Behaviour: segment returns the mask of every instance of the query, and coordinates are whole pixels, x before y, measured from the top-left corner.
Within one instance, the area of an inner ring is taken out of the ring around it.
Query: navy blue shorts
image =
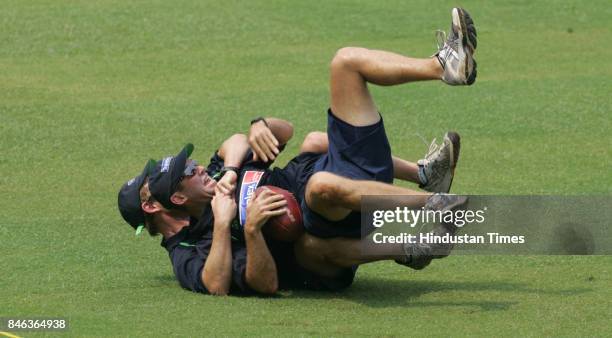
[[[328,113],[328,125],[327,130],[329,142],[328,152],[319,158],[314,167],[313,173],[323,171],[356,180],[370,180],[388,183],[393,183],[393,164],[390,146],[386,134],[382,117],[376,124],[360,127],[353,126],[337,118],[329,108]],[[309,208],[303,198],[301,207],[306,231],[313,235],[321,238],[340,237],[360,238],[361,234],[361,213],[352,211],[345,219],[338,221],[329,221]]]

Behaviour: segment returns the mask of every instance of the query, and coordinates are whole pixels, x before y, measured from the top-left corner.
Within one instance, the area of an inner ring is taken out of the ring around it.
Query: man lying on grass
[[[124,185],[120,194],[120,209],[125,219],[136,228],[142,223],[151,235],[163,234],[162,245],[168,250],[177,279],[184,288],[199,292],[218,294],[245,292],[274,293],[277,288],[305,288],[313,290],[338,290],[349,286],[352,282],[358,265],[369,262],[392,259],[418,269],[425,267],[433,257],[413,257],[406,254],[418,250],[418,246],[405,246],[401,244],[382,245],[376,255],[366,256],[362,254],[360,240],[340,237],[322,239],[306,233],[294,243],[284,243],[266,239],[260,250],[248,250],[247,233],[251,232],[263,237],[261,227],[270,216],[284,212],[280,196],[272,193],[260,195],[249,204],[244,228],[239,225],[235,197],[215,191],[210,206],[214,226],[210,226],[193,218],[189,227],[189,213],[179,209],[167,209],[150,194],[147,172],[154,171],[155,164],[148,164],[143,173]],[[227,291],[215,289],[215,283],[209,284],[204,276],[219,277],[219,271],[204,269],[214,253],[215,234],[222,234],[229,230],[230,236],[231,261],[230,281]],[[310,145],[306,143],[302,146],[303,150],[324,148],[324,133],[311,133],[307,139],[319,141]],[[271,256],[272,260],[264,260],[275,273],[266,273],[266,269],[256,264],[249,265],[248,262],[258,263],[260,256]],[[185,169],[193,171],[204,173],[203,168]],[[253,169],[248,164],[245,169]],[[444,227],[437,231],[446,231]],[[299,156],[312,154],[308,152]],[[213,159],[219,156],[220,150]],[[209,169],[215,166],[213,162]]]
[[[186,147],[176,156],[160,160],[150,173],[147,188],[155,200],[153,204],[142,203],[144,212],[179,210],[190,216],[189,227],[168,229],[163,244],[170,253],[176,275],[182,286],[195,291],[225,294],[235,289],[250,290],[262,293],[275,293],[279,284],[279,275],[297,265],[311,272],[317,270],[319,261],[311,260],[305,255],[290,259],[286,269],[282,261],[293,248],[266,241],[260,228],[269,217],[284,212],[282,197],[268,192],[251,201],[246,218],[236,227],[230,226],[237,208],[232,195],[236,182],[242,182],[247,171],[261,170],[259,185],[274,185],[293,192],[301,205],[305,228],[309,236],[321,238],[352,238],[356,244],[360,235],[360,202],[363,195],[413,195],[413,208],[436,204],[437,209],[452,209],[465,203],[465,199],[449,195],[433,195],[391,185],[394,176],[414,178],[426,189],[438,192],[449,192],[459,150],[459,135],[448,132],[441,147],[431,153],[418,166],[392,158],[382,119],[367,88],[367,82],[382,85],[393,85],[415,81],[439,79],[451,85],[472,84],[476,76],[476,64],[472,56],[476,43],[476,33],[469,15],[463,9],[455,8],[452,12],[453,22],[450,36],[432,59],[415,59],[388,52],[354,48],[342,48],[331,62],[331,107],[328,111],[328,146],[325,154],[305,153],[295,158],[283,169],[269,170],[265,164],[279,152],[273,139],[251,145],[257,156],[247,156],[249,144],[237,136],[231,139],[232,146],[222,147],[206,169],[189,159],[193,147]],[[424,268],[434,257],[432,246],[420,244],[401,246],[401,258],[396,253],[389,258],[416,269]],[[331,275],[347,275],[352,280],[356,266],[346,267],[339,264]],[[223,176],[217,185],[211,177],[212,170],[220,166]],[[357,263],[366,263],[377,258],[359,257]],[[436,231],[451,232],[456,229],[439,226]],[[192,249],[177,251],[182,246]],[[302,278],[297,283],[308,284]],[[292,271],[291,276],[300,276]]]

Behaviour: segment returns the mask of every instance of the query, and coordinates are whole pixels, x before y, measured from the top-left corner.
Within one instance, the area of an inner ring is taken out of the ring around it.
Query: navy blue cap
[[[154,198],[163,205],[166,209],[172,209],[178,207],[173,203],[171,202],[170,198],[176,191],[179,183],[185,174],[186,168],[186,163],[194,149],[193,144],[189,143],[175,156],[166,157],[156,163],[155,167],[149,172],[149,189]]]
[[[137,230],[145,224],[145,218],[144,213],[141,207],[140,191],[150,172],[155,164],[155,161],[149,160],[140,175],[136,176],[125,183],[121,188],[118,195],[118,208],[123,219],[135,229]]]

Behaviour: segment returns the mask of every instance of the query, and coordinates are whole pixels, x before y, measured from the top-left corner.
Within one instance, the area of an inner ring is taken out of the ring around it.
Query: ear
[[[187,201],[187,197],[181,193],[180,192],[176,192],[170,197],[170,201],[174,204],[179,206],[185,204]]]
[[[141,207],[144,212],[151,214],[153,214],[162,210],[160,205],[158,203],[154,202],[142,202]]]

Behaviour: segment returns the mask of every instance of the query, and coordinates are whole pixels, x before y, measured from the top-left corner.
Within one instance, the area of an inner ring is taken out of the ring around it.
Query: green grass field
[[[362,266],[353,287],[343,293],[283,292],[276,298],[213,297],[183,291],[174,280],[167,253],[159,245],[159,238],[136,237],[117,212],[116,199],[120,184],[138,173],[147,159],[175,153],[186,141],[196,144],[194,157],[204,162],[226,136],[247,130],[249,119],[260,115],[281,117],[294,122],[296,135],[277,164],[287,163],[308,131],[326,129],[328,62],[340,46],[364,46],[424,57],[435,52],[434,29],[449,29],[451,1],[403,1],[89,1],[67,0],[39,1],[5,0],[0,7],[0,235],[1,240],[0,317],[40,316],[69,318],[71,330],[54,336],[398,336],[612,336],[612,256],[450,256],[417,273],[388,262]],[[606,42],[612,34],[612,7],[608,1],[517,1],[461,2],[471,13],[478,27],[478,80],[472,88],[452,88],[436,82],[372,89],[385,120],[390,141],[395,154],[415,160],[427,150],[416,134],[430,139],[452,128],[462,133],[462,152],[453,192],[471,194],[513,194],[606,195],[612,193],[612,85],[612,46]],[[36,336],[42,333],[11,332],[21,336]]]

